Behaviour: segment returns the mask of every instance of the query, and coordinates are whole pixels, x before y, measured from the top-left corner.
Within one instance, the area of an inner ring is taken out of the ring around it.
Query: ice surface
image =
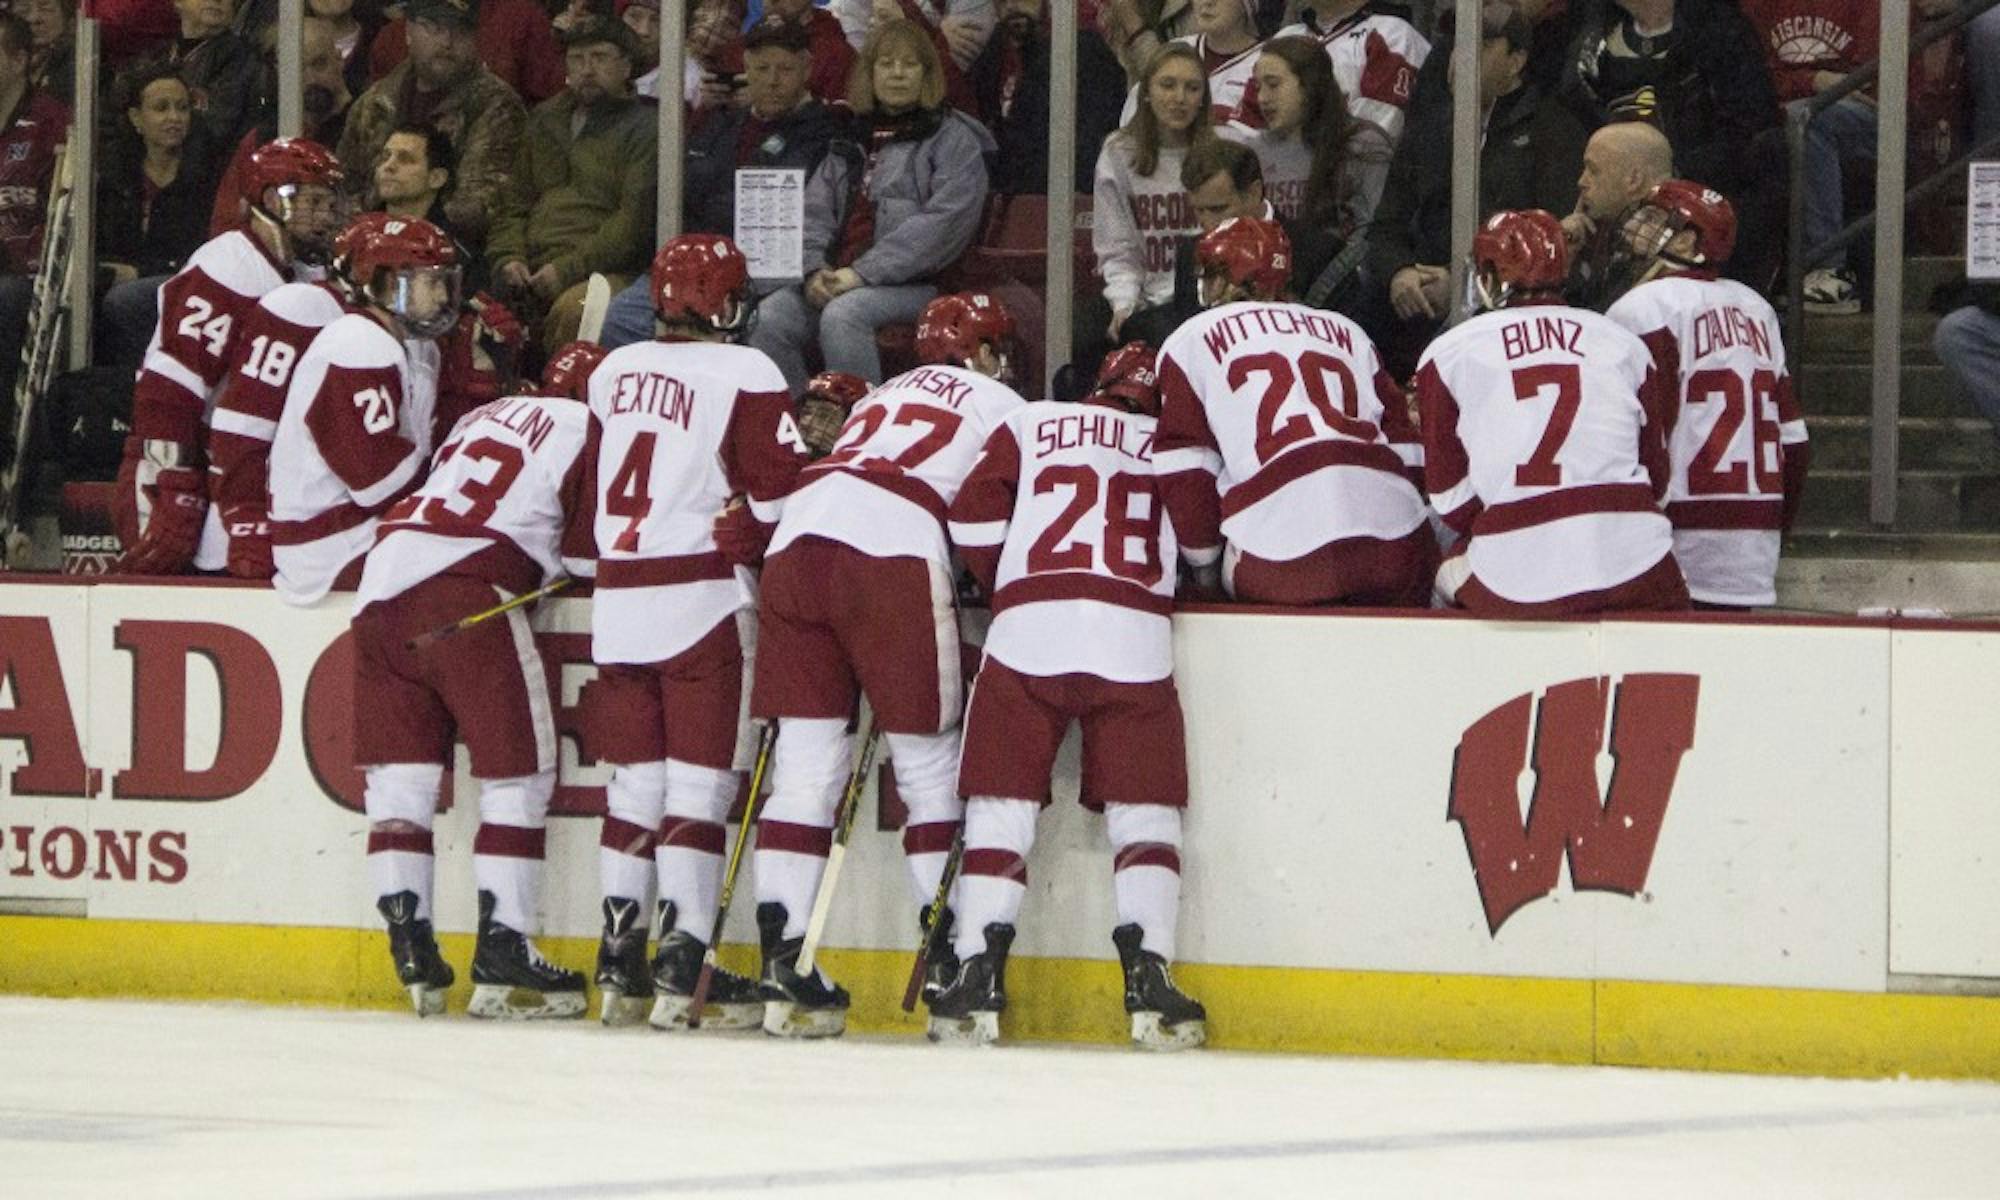
[[[1829,1081],[1607,1069],[1191,1053],[1160,1057],[1105,1048],[940,1048],[914,1041],[775,1042],[754,1034],[666,1034],[583,1025],[502,1026],[395,1014],[0,997],[0,1197],[347,1197],[469,1200],[677,1196],[900,1197],[1401,1197],[1405,1196],[1763,1198],[2000,1196],[2000,1085]]]

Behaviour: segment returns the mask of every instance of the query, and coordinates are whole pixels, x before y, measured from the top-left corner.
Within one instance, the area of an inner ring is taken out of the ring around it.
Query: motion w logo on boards
[[[1683,754],[1693,746],[1700,677],[1683,674],[1630,674],[1617,681],[1595,676],[1552,685],[1537,702],[1532,693],[1515,697],[1476,720],[1461,737],[1455,756],[1447,819],[1460,824],[1491,936],[1521,907],[1554,891],[1564,854],[1576,890],[1614,891],[1631,897],[1643,890]],[[1524,821],[1516,788],[1531,747],[1535,783]],[[1606,743],[1607,716],[1612,769],[1606,798],[1595,764]]]

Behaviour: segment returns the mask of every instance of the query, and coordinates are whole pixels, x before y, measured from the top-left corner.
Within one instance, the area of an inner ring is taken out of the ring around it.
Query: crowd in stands
[[[1086,0],[1079,5],[1076,188],[1092,222],[1074,309],[1075,377],[1088,380],[1104,353],[1127,339],[1160,344],[1195,308],[1191,239],[1234,214],[1278,218],[1294,244],[1293,296],[1358,320],[1399,374],[1410,370],[1449,312],[1453,5],[1443,0]],[[735,233],[735,172],[781,166],[806,173],[803,278],[762,279],[753,343],[779,362],[795,391],[822,367],[878,380],[895,365],[896,331],[976,265],[977,244],[999,205],[1046,189],[1051,19],[1043,0],[688,0],[681,92],[689,127],[680,181],[687,230]],[[490,289],[533,326],[532,359],[575,335],[588,279],[603,274],[617,291],[600,340],[612,347],[653,334],[642,274],[655,244],[657,109],[661,94],[660,0],[305,0],[305,134],[337,152],[354,208],[427,216],[461,244],[470,290]],[[1480,27],[1479,213],[1539,207],[1561,215],[1576,265],[1571,299],[1601,310],[1621,289],[1620,217],[1656,183],[1671,176],[1709,185],[1732,200],[1742,229],[1730,274],[1769,295],[1781,276],[1787,199],[1782,107],[1807,104],[1875,55],[1877,0],[1489,0]],[[276,128],[276,0],[97,0],[102,56],[97,192],[98,363],[130,368],[152,335],[158,287],[208,237],[241,219],[237,173]],[[0,384],[14,371],[52,160],[68,119],[74,39],[72,0],[10,0],[0,30]],[[1912,63],[1913,154],[1941,161],[2000,136],[2000,8]],[[1877,106],[1870,86],[1814,113],[1806,142],[1805,243],[1816,248],[1867,206]],[[2000,426],[2000,296],[1967,292],[1939,333],[1939,351]],[[1865,239],[1808,261],[1807,308],[1835,314],[1860,308]],[[1919,18],[1948,14],[1963,0],[1913,0]]]

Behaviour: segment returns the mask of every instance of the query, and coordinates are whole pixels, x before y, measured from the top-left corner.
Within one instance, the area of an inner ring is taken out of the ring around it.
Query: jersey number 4
[[[1163,570],[1158,548],[1161,518],[1150,478],[1120,471],[1103,482],[1104,515],[1103,562],[1110,574],[1148,588],[1160,580]],[[1034,491],[1037,496],[1065,489],[1070,493],[1068,503],[1029,548],[1026,567],[1031,573],[1095,569],[1099,549],[1080,538],[1070,540],[1076,525],[1100,500],[1100,475],[1090,467],[1076,464],[1059,464],[1045,468],[1035,476]],[[1136,540],[1140,557],[1132,558],[1128,550]],[[1135,497],[1142,511],[1133,514]]]

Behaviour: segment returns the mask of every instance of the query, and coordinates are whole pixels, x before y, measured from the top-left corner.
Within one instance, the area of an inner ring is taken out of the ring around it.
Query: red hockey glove
[[[527,332],[520,320],[501,302],[489,294],[483,292],[474,296],[467,305],[475,319],[475,347],[485,351],[493,362],[512,362],[526,342]]]
[[[775,528],[757,520],[747,505],[740,498],[732,501],[714,520],[713,535],[719,552],[729,563],[753,568],[762,562]]]
[[[267,509],[262,504],[240,503],[224,507],[221,511],[222,525],[229,539],[227,569],[231,575],[244,579],[269,580],[275,575]]]
[[[168,467],[159,469],[150,488],[151,509],[138,541],[121,556],[117,567],[121,573],[151,575],[181,574],[188,569],[199,545],[207,508],[203,474],[188,467]]]

